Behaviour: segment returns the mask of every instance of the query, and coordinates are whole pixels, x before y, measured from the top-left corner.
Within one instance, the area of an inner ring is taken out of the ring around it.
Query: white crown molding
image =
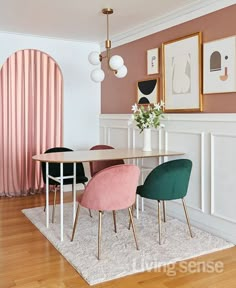
[[[229,6],[236,4],[236,0],[205,0],[199,1],[188,5],[184,7],[150,21],[138,26],[123,33],[117,34],[112,37],[112,46],[113,48],[136,40],[163,30],[174,26],[194,19]],[[100,43],[102,51],[104,49],[104,43]]]
[[[167,120],[174,121],[183,121],[190,122],[188,121],[207,122],[236,122],[236,113],[164,113],[164,119],[161,121],[169,121]],[[99,120],[131,120],[132,122],[132,114],[100,114],[99,118],[101,119]]]

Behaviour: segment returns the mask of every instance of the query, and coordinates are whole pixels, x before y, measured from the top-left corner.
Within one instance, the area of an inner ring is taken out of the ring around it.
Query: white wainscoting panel
[[[130,147],[130,138],[129,136],[130,134],[128,129],[123,127],[115,127],[111,128],[107,128],[107,144],[113,146],[117,148],[125,148]],[[118,145],[117,147],[117,143],[119,143]]]
[[[168,150],[178,151],[185,152],[185,156],[177,157],[175,158],[187,158],[192,160],[193,164],[190,180],[188,192],[186,199],[188,206],[194,209],[200,210],[204,213],[204,196],[203,198],[204,191],[204,187],[202,181],[202,175],[204,171],[202,165],[203,161],[202,156],[203,152],[202,149],[203,145],[204,133],[198,132],[186,131],[180,130],[172,131],[166,130],[165,133],[165,149]]]
[[[231,222],[236,223],[236,216],[235,197],[236,191],[235,187],[236,185],[236,165],[235,167],[236,160],[236,134],[218,134],[212,133],[211,136],[211,214]]]
[[[165,159],[141,159],[137,161],[130,160],[131,163],[135,163],[142,168],[140,183],[144,181],[149,172],[160,163],[177,158],[187,158],[192,160],[193,166],[186,201],[191,223],[196,226],[226,239],[236,244],[236,195],[235,191],[236,167],[236,114],[223,114],[187,113],[185,114],[165,114],[165,118],[162,122],[166,128],[156,129],[152,129],[152,142],[153,148],[158,148],[184,152],[184,155],[177,157],[165,157]],[[135,148],[142,148],[143,142],[143,136],[134,124],[131,115],[127,114],[118,115],[118,114],[100,115],[100,143],[109,144],[117,148],[122,148],[126,147]],[[167,214],[185,221],[184,212],[182,206],[181,201],[168,201],[167,206]],[[156,201],[151,201],[145,200],[145,204],[156,210]]]

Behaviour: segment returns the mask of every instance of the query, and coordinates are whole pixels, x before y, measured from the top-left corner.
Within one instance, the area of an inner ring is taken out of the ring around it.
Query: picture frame
[[[198,112],[202,111],[201,76],[201,31],[193,34],[169,41],[162,44],[163,60],[163,98],[165,105],[164,112]]]
[[[144,105],[155,104],[159,102],[159,78],[154,78],[156,79],[152,79],[142,80],[137,82],[137,104],[140,105]]]
[[[159,50],[158,48],[154,48],[154,49],[147,50],[147,75],[158,74],[159,72]]]
[[[204,43],[203,46],[203,93],[206,94],[219,93],[223,93],[236,92],[236,36],[230,36],[232,37],[223,38],[216,40]]]

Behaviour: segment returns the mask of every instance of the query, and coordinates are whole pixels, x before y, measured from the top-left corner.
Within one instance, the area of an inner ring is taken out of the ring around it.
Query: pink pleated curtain
[[[62,145],[62,96],[63,84],[61,72],[56,62],[46,54],[37,50],[22,50],[15,53],[7,59],[0,71],[0,196],[16,196],[27,195],[36,191],[40,191],[43,186],[40,167],[40,164],[31,159],[33,155],[42,153],[48,148]]]

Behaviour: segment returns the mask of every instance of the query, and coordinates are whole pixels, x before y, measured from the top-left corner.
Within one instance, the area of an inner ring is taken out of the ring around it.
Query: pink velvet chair
[[[136,192],[140,171],[138,167],[134,165],[124,164],[120,164],[122,165],[117,165],[106,168],[97,173],[89,182],[86,187],[83,194],[78,197],[78,205],[75,222],[74,224],[71,241],[73,241],[74,237],[80,209],[80,206],[93,210],[99,211],[99,219],[98,242],[98,259],[100,259],[101,235],[101,220],[103,211],[109,211],[120,210],[128,208],[132,228],[137,250],[138,250],[138,246],[133,219],[131,208],[135,201]]]
[[[89,163],[90,167],[90,172],[92,178],[96,173],[108,167],[117,165],[124,164],[124,160],[122,159],[118,159],[116,160],[112,160],[96,161],[92,161]],[[113,147],[108,145],[100,144],[98,145],[96,145],[90,148],[90,150],[97,150],[112,149],[116,149]],[[115,232],[117,232],[116,217],[116,213],[117,212],[113,211],[114,228]]]

